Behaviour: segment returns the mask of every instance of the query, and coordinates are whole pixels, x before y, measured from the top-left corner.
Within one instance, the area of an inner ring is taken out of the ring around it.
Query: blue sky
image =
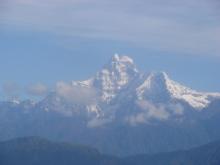
[[[220,66],[220,23],[219,2],[215,0],[184,0],[186,1],[169,0],[165,2],[161,0],[115,0],[111,1],[103,0],[65,0],[61,1],[57,0],[4,0],[0,2],[0,71],[1,75],[0,84],[2,87],[1,94],[2,98],[12,94],[21,95],[25,92],[30,94],[36,94],[39,89],[44,93],[43,85],[52,88],[57,81],[67,81],[81,79],[85,79],[91,76],[105,64],[114,53],[128,55],[132,57],[141,71],[145,72],[162,70],[168,72],[171,78],[198,90],[220,92],[220,78],[219,74]]]

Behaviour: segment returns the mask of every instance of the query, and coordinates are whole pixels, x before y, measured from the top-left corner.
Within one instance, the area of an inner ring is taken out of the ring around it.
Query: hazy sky
[[[69,81],[73,79],[85,79],[91,76],[105,64],[114,53],[124,54],[132,57],[141,71],[167,71],[171,78],[198,90],[220,92],[220,7],[218,0],[166,0],[85,0],[0,0],[0,84],[2,87],[1,96],[10,95],[14,92],[18,96],[20,91],[25,91],[31,95],[45,94],[46,90],[45,85],[51,87],[58,81]]]

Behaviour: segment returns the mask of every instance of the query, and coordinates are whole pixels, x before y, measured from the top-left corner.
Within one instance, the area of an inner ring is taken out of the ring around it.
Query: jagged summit
[[[120,62],[129,63],[133,64],[134,63],[132,58],[129,57],[125,55],[118,55],[117,53],[113,55],[111,60],[114,62]]]
[[[166,86],[169,81],[169,78],[166,72],[162,71],[160,72],[154,72],[150,73],[147,79],[147,81],[149,88],[151,87],[156,88],[160,88],[164,86]]]
[[[116,72],[121,73],[119,72],[127,71],[137,73],[138,71],[138,70],[135,65],[133,59],[127,56],[121,55],[123,56],[121,56],[117,54],[116,54],[114,55],[113,55],[111,59],[103,68],[103,70],[107,70],[106,69],[110,71],[111,72]]]
[[[105,64],[101,70],[96,73],[96,75],[87,80],[81,81],[72,81],[71,84],[72,86],[77,87],[77,86],[87,88],[93,88],[97,90],[101,100],[104,102],[109,102],[114,98],[116,97],[117,93],[131,82],[137,77],[139,76],[139,72],[131,58],[127,56],[121,56],[117,54],[114,54],[107,64]]]
[[[110,62],[105,65],[101,71],[97,72],[96,76],[94,78],[94,84],[93,82],[94,87],[101,89],[102,93],[102,100],[110,101],[111,99],[115,97],[117,92],[130,83],[139,73],[133,61],[130,57],[126,56],[120,56],[117,54],[115,54],[110,61]]]
[[[164,102],[169,100],[170,99],[170,95],[167,86],[167,82],[168,84],[169,79],[168,75],[164,72],[151,72],[143,82],[136,90],[137,95],[139,100],[145,99],[158,102]]]

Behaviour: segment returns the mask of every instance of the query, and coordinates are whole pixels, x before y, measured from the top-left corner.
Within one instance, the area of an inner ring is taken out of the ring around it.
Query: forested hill
[[[19,138],[7,141],[1,142],[0,145],[0,164],[3,165],[68,165],[74,164],[79,165],[149,165],[213,165],[220,165],[220,141],[212,143],[195,148],[185,151],[180,151],[150,155],[139,155],[123,158],[119,158],[117,157],[104,155],[95,149],[89,147],[77,145],[69,144],[71,143],[53,142],[42,138],[36,137],[28,137],[24,138]]]

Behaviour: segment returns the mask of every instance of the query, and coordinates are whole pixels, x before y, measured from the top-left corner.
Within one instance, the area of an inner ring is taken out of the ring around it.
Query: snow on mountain
[[[56,90],[45,98],[44,100],[40,102],[41,107],[48,111],[53,111],[60,112],[66,115],[70,116],[81,113],[84,114],[91,119],[95,118],[102,119],[110,117],[118,117],[116,115],[120,113],[122,118],[125,116],[129,116],[131,112],[135,114],[139,113],[143,114],[142,110],[144,110],[144,114],[149,119],[149,111],[152,114],[158,113],[164,111],[175,116],[177,111],[183,113],[183,108],[177,108],[180,107],[183,101],[196,110],[201,110],[208,106],[215,98],[220,98],[220,94],[216,93],[210,93],[198,92],[182,85],[170,79],[168,75],[164,72],[153,72],[149,74],[143,74],[138,71],[132,59],[127,56],[120,56],[116,54],[111,59],[101,70],[97,72],[95,76],[83,81],[72,81],[71,83],[59,82],[57,84]],[[119,111],[118,107],[124,107],[129,104],[139,105],[141,111],[131,110],[127,108],[122,112],[117,112]],[[154,111],[159,110],[161,111],[154,112]]]
[[[138,71],[133,61],[130,57],[126,56],[120,56],[116,54],[115,54],[109,62],[105,65],[101,71],[97,72],[95,76],[87,80],[83,81],[73,81],[72,84],[86,87],[87,86],[95,88],[99,91],[101,98],[102,101],[107,103],[111,101],[117,94],[117,92],[127,85],[138,75]]]
[[[169,93],[169,91],[167,89],[167,78],[165,73],[163,72],[159,72],[157,73],[150,73],[146,78],[142,84],[138,87],[136,89],[136,93],[139,100],[145,99],[153,101],[160,102],[168,101],[170,96]]]
[[[138,71],[134,64],[132,59],[126,56],[120,56],[116,54],[117,55],[114,55],[110,62],[106,65],[104,67],[101,71],[97,73],[94,79],[93,86],[101,90],[101,99],[104,101],[108,102],[110,101],[116,96],[117,92],[127,85],[135,78],[138,73]]]
[[[164,72],[159,72],[157,73],[151,73],[147,78],[142,85],[139,86],[136,90],[138,98],[139,99],[148,99],[161,102],[162,101],[168,101],[171,99],[175,99],[182,100],[186,102],[191,106],[196,109],[200,110],[208,106],[212,99],[216,97],[220,97],[220,94],[214,93],[197,92],[197,91],[184,86],[170,79],[166,73]]]

